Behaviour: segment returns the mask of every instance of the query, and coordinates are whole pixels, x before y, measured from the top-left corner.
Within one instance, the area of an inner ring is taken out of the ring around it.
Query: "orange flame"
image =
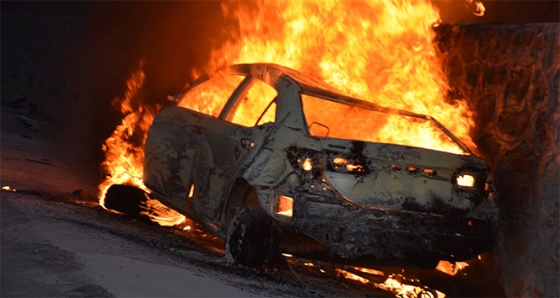
[[[442,298],[447,296],[440,291],[434,290],[434,294],[427,291],[422,287],[406,284],[401,282],[402,276],[391,274],[384,283],[377,285],[378,288],[385,289],[397,294],[397,297],[425,297]]]
[[[430,115],[440,121],[472,149],[476,148],[469,135],[470,127],[474,126],[472,114],[465,101],[458,100],[448,104],[445,99],[448,86],[433,44],[434,33],[431,27],[439,23],[439,14],[429,1],[373,0],[367,1],[317,0],[313,1],[259,1],[257,10],[231,2],[223,4],[224,13],[238,22],[239,34],[232,34],[232,40],[213,52],[212,63],[207,67],[209,71],[235,63],[271,62],[287,66],[324,80],[346,93],[382,105]],[[442,140],[430,131],[434,127],[426,127],[420,130],[405,133],[411,126],[391,118],[379,134],[384,136],[383,142],[393,142],[457,153],[464,153],[449,140]]]
[[[134,105],[133,100],[145,82],[145,75],[143,71],[143,62],[141,61],[138,70],[132,73],[131,77],[127,80],[127,90],[122,99],[115,98],[112,103],[114,107],[124,115],[121,124],[117,126],[111,136],[107,138],[102,148],[105,153],[105,159],[101,166],[107,175],[99,186],[99,202],[104,209],[109,210],[105,206],[105,195],[109,187],[114,184],[126,184],[138,187],[149,193],[142,180],[143,172],[143,159],[144,155],[143,148],[147,136],[147,132],[154,118],[154,114],[141,105]],[[171,226],[185,222],[185,217],[161,204],[156,200],[148,200],[142,214],[147,215],[151,220],[164,226]],[[140,139],[135,141],[135,137]]]
[[[135,109],[132,104],[132,100],[143,85],[145,80],[145,76],[143,70],[143,62],[140,62],[140,66],[138,70],[132,73],[130,78],[127,81],[127,91],[122,99],[115,98],[112,103],[113,107],[122,113],[124,117],[109,138],[108,137],[102,147],[105,154],[105,159],[101,166],[107,173],[106,179],[99,185],[100,197],[100,205],[105,209],[105,195],[109,187],[114,184],[130,184],[145,189],[142,182],[143,158],[143,147],[132,144],[130,140],[138,127],[144,131],[151,123],[153,116],[141,117],[144,111],[143,107],[139,106]],[[142,145],[145,140],[145,135],[143,136]]]
[[[465,268],[469,266],[469,264],[465,262],[459,262],[451,263],[447,261],[440,261],[437,266],[436,269],[437,270],[452,276],[456,275],[458,272]]]
[[[485,11],[486,9],[482,2],[478,1],[468,0],[466,0],[466,7],[472,9],[472,14],[479,17],[484,16]]]
[[[409,280],[409,282],[413,284],[406,284],[406,277],[396,274],[391,274],[387,276],[384,282],[371,282],[366,278],[357,274],[352,273],[342,269],[336,269],[337,272],[347,279],[357,281],[364,284],[368,284],[371,283],[374,287],[391,292],[397,295],[397,297],[420,297],[420,293],[426,293],[425,287],[413,285],[418,280]],[[373,269],[357,267],[351,267],[355,270],[379,276],[385,276],[385,273]],[[435,296],[433,293],[429,293],[436,298],[446,297],[444,293],[434,290]],[[428,297],[427,295],[422,297]]]

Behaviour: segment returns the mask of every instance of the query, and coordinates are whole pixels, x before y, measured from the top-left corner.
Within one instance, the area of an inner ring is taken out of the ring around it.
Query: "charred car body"
[[[395,263],[434,267],[439,260],[463,261],[490,250],[493,244],[497,212],[490,173],[485,161],[471,154],[461,142],[433,118],[401,110],[387,108],[343,95],[322,83],[290,69],[270,64],[235,65],[213,76],[204,76],[177,96],[177,103],[166,106],[154,119],[145,146],[144,183],[151,191],[151,195],[166,205],[195,220],[226,241],[226,256],[231,260],[246,265],[257,266],[279,251],[340,263],[363,265]],[[450,153],[404,145],[376,142],[380,127],[394,117],[405,118],[413,124],[429,124],[456,145],[461,154]],[[331,124],[334,116],[349,118],[337,124]],[[189,109],[195,104],[202,113]]]

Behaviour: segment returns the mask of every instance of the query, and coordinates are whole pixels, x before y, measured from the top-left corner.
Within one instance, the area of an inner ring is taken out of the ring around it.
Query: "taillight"
[[[459,187],[464,188],[473,188],[476,184],[477,180],[474,174],[470,173],[460,173],[459,175],[455,177],[455,182]]]
[[[472,188],[475,186],[476,179],[475,178],[473,175],[465,174],[457,176],[456,181],[457,185],[461,187]]]

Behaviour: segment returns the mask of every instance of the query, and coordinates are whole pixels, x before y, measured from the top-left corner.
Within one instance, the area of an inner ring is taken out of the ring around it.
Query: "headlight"
[[[467,174],[463,174],[465,175],[461,175],[456,178],[457,184],[458,186],[471,188],[474,187],[475,183],[475,177],[471,175]]]

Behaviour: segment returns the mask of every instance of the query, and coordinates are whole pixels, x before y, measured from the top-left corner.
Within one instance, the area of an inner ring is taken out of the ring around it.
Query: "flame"
[[[453,276],[463,269],[469,266],[469,264],[465,262],[459,262],[451,263],[443,260],[438,263],[436,270],[438,270],[449,275]]]
[[[465,100],[457,100],[450,104],[444,100],[448,87],[433,41],[435,34],[431,28],[439,22],[439,14],[429,0],[408,1],[396,0],[345,1],[341,0],[316,1],[257,1],[257,9],[239,3],[225,2],[222,7],[225,15],[238,22],[239,30],[229,41],[212,53],[212,61],[205,70],[210,72],[230,64],[264,62],[276,63],[296,69],[313,77],[323,79],[343,92],[382,105],[430,115],[441,122],[471,148],[476,148],[469,135],[470,128],[474,126],[472,115]],[[406,144],[455,153],[464,152],[450,140],[442,139],[432,131],[436,128],[429,126],[420,127],[414,132],[411,125],[401,117],[390,117],[377,135],[383,136],[381,142]],[[338,120],[340,125],[344,125],[345,117],[330,117]]]
[[[140,213],[146,215],[153,221],[163,226],[175,226],[187,222],[186,217],[179,213],[163,205],[159,201],[152,199],[147,201],[145,208],[147,210]],[[190,231],[190,228],[186,229]]]
[[[143,160],[144,156],[143,147],[146,140],[148,130],[153,120],[155,113],[141,105],[132,103],[145,81],[145,75],[143,71],[143,61],[141,61],[139,67],[127,81],[127,90],[122,99],[115,98],[112,103],[114,108],[121,112],[124,116],[121,122],[116,128],[110,137],[106,139],[102,147],[105,154],[105,161],[100,165],[107,174],[104,180],[99,186],[99,203],[104,209],[109,210],[105,205],[105,195],[109,187],[114,184],[126,184],[135,186],[149,193],[142,180],[143,172]],[[161,204],[156,200],[148,200],[142,214],[149,216],[151,220],[164,226],[170,226],[185,222],[185,217]]]
[[[391,274],[384,283],[378,285],[378,288],[385,289],[397,294],[397,297],[426,297],[441,298],[446,296],[445,294],[437,290],[433,290],[434,293],[428,292],[425,288],[403,283],[399,280],[403,278],[402,276]],[[420,296],[421,292],[424,295]]]
[[[338,273],[348,279],[357,281],[365,284],[369,283],[369,280],[358,275],[341,269],[337,269]]]
[[[398,297],[419,297],[419,294],[422,293],[435,296],[433,298],[445,297],[444,293],[434,290],[435,295],[426,291],[425,287],[412,285],[418,282],[417,280],[409,280],[408,282],[413,284],[407,284],[404,276],[396,274],[390,274],[383,283],[372,283],[374,287],[394,293]],[[364,284],[367,284],[371,283],[367,278],[347,271],[342,269],[336,269],[337,272],[347,279],[357,281]],[[353,267],[355,270],[375,275],[385,276],[385,273],[373,269],[357,267]],[[421,296],[425,298],[430,296]]]
[[[113,107],[124,115],[120,125],[118,125],[110,137],[106,139],[102,147],[105,154],[105,159],[101,166],[107,173],[106,179],[99,185],[100,197],[100,205],[105,209],[105,195],[109,187],[114,184],[130,184],[146,190],[142,182],[142,162],[144,154],[141,146],[145,140],[145,136],[140,144],[134,144],[130,141],[137,127],[143,130],[148,129],[141,124],[149,125],[153,119],[152,115],[142,118],[144,108],[140,106],[135,109],[131,103],[132,100],[144,83],[145,79],[144,71],[142,70],[143,64],[142,61],[138,70],[132,73],[130,78],[127,81],[127,89],[122,99],[115,98],[112,103]]]
[[[466,0],[466,5],[465,5],[468,9],[472,9],[472,14],[479,17],[484,16],[486,9],[482,2],[478,1],[468,0]]]
[[[393,293],[397,297],[427,297],[442,298],[447,296],[443,293],[433,289],[430,289],[420,284],[419,280],[407,278],[401,274],[386,274],[385,272],[370,268],[363,267],[349,266],[344,269],[338,268],[333,268],[335,274],[349,280],[356,281],[365,285],[370,285],[376,288]],[[323,265],[318,264],[308,261],[297,261],[290,253],[281,253],[289,263],[287,264],[298,263],[310,268],[318,269],[323,274],[329,273],[321,268]],[[373,281],[368,279],[366,275],[376,276]],[[360,275],[360,271],[366,274],[364,276]],[[378,281],[380,276],[384,282]]]

